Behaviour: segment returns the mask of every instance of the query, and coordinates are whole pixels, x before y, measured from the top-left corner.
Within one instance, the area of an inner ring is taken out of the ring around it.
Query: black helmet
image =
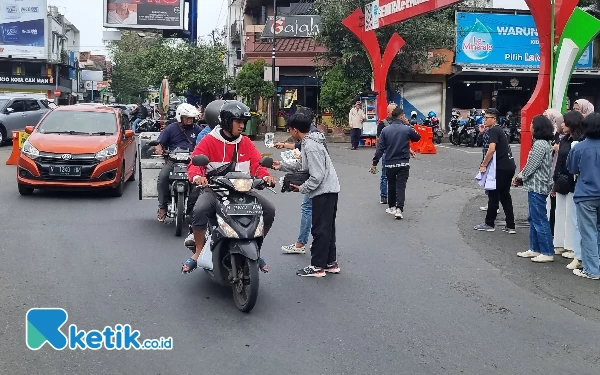
[[[231,131],[234,118],[246,122],[251,119],[251,115],[249,107],[238,101],[233,100],[231,101],[225,101],[220,110],[219,115],[219,122],[222,129],[227,131]]]
[[[204,116],[206,122],[211,129],[214,129],[219,123],[219,117],[221,108],[226,101],[224,100],[216,100],[211,102],[207,105],[205,109]]]

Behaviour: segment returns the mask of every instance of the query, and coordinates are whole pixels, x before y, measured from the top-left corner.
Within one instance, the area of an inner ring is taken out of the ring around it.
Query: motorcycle
[[[521,129],[515,118],[513,116],[512,112],[507,112],[505,120],[506,124],[506,126],[509,130],[507,134],[509,138],[509,142],[511,143],[515,142],[520,144]]]
[[[155,120],[150,118],[146,118],[146,119],[140,121],[137,126],[135,131],[136,133],[149,132],[160,132],[160,126],[159,122]]]
[[[187,149],[177,148],[171,151],[164,150],[162,155],[152,155],[156,157],[165,157],[166,160],[173,163],[174,168],[169,177],[170,187],[171,202],[168,206],[167,213],[167,219],[164,223],[169,223],[175,220],[175,235],[180,237],[185,223],[185,214],[187,203],[191,188],[187,173],[187,168],[190,162],[191,156],[191,152]],[[159,141],[155,140],[148,143],[148,146],[157,146]]]
[[[474,147],[477,139],[478,133],[478,128],[475,121],[474,117],[470,115],[468,120],[464,121],[464,123],[460,125],[457,130],[456,134],[458,134],[458,145],[464,144],[470,147]]]
[[[264,228],[262,212],[262,207],[254,197],[247,193],[253,190],[262,190],[266,188],[274,192],[263,179],[256,178],[245,172],[235,171],[235,162],[231,162],[207,173],[208,185],[217,196],[216,215],[210,218],[204,247],[200,256],[202,261],[198,263],[211,266],[203,267],[207,274],[217,283],[224,286],[231,286],[233,291],[233,298],[237,308],[243,312],[250,312],[254,307],[257,301],[259,285],[259,267],[258,262],[264,237],[263,232]],[[207,166],[210,160],[204,155],[199,155],[192,158],[192,164],[198,166]],[[262,166],[271,167],[273,163],[273,158],[264,157],[260,162]]]
[[[440,127],[439,120],[437,117],[435,112],[431,111],[427,114],[427,118],[423,121],[423,125],[431,127],[432,129],[435,143],[440,144],[443,137],[443,133]]]
[[[452,113],[452,117],[449,123],[449,128],[448,137],[451,144],[456,145],[460,145],[460,141],[459,134],[460,134],[459,129],[461,125],[459,120],[461,116],[460,112],[457,110],[453,110]]]

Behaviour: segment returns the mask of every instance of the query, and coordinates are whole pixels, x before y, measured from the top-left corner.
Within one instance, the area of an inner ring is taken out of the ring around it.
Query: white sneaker
[[[540,263],[553,262],[554,260],[554,256],[552,255],[539,255],[530,259],[534,262]]]
[[[594,277],[589,275],[582,270],[578,269],[573,270],[573,272],[576,276],[577,276],[589,279],[596,280],[600,280],[600,277]]]
[[[305,254],[305,246],[299,247],[301,248],[296,247],[296,244],[290,244],[292,245],[282,246],[281,248],[284,253],[291,254]]]
[[[394,207],[390,208],[388,208],[386,209],[386,213],[393,215],[397,214],[396,213],[396,208]]]
[[[488,210],[488,206],[481,206],[480,209],[482,211],[486,211]],[[497,209],[497,213],[500,213],[500,209]]]
[[[533,258],[538,256],[541,255],[539,252],[536,252],[532,250],[528,250],[524,252],[519,252],[516,254],[520,257],[525,258]]]
[[[571,270],[574,270],[579,268],[581,264],[581,262],[577,259],[572,259],[574,260],[565,267],[569,269]]]
[[[560,255],[567,251],[569,250],[567,250],[562,247],[555,247],[554,250],[555,255]]]
[[[402,210],[401,210],[397,208],[395,214],[395,219],[403,219],[403,215]]]
[[[562,257],[569,259],[574,259],[574,251],[566,251],[562,253]]]

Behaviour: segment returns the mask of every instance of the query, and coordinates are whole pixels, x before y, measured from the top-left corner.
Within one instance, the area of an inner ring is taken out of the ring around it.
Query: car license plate
[[[81,176],[81,166],[50,166],[49,169],[49,175],[56,176]]]
[[[227,215],[233,216],[240,215],[258,215],[262,214],[262,206],[259,204],[230,204],[224,207],[224,213]]]

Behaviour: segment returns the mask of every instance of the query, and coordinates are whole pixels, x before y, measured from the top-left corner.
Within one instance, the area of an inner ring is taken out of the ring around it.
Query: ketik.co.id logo
[[[132,329],[129,324],[118,324],[113,327],[107,326],[101,331],[97,330],[84,331],[78,329],[75,324],[69,325],[68,336],[61,331],[61,327],[68,321],[68,315],[65,309],[59,308],[31,308],[26,315],[26,343],[28,348],[32,350],[38,350],[43,347],[46,342],[56,350],[62,350],[68,347],[70,350],[82,349],[98,350],[103,348],[109,350],[171,350],[173,345],[172,337],[156,339],[146,339],[140,342],[140,331]]]

